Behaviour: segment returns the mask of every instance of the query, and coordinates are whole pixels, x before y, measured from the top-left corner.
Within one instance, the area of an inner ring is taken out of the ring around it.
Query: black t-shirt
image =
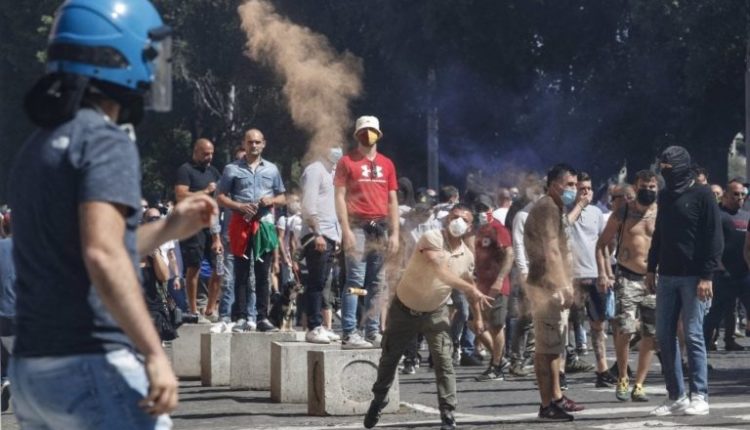
[[[739,278],[744,277],[748,272],[748,268],[743,255],[746,232],[750,218],[750,212],[740,209],[736,213],[732,213],[727,209],[720,205],[722,229],[724,241],[724,250],[722,256],[722,264],[732,277]]]
[[[17,275],[17,333],[14,356],[57,356],[104,352],[122,348],[133,348],[132,344],[106,309],[92,285],[82,257],[78,209],[80,203],[98,201],[122,205],[128,209],[124,237],[111,237],[113,241],[123,241],[132,262],[132,269],[137,271],[136,231],[140,217],[141,175],[137,147],[124,132],[98,112],[90,109],[81,109],[73,119],[53,129],[35,131],[19,151],[11,171],[9,201],[13,209],[14,259]]]
[[[177,175],[176,185],[185,185],[189,187],[188,192],[194,192],[202,190],[208,187],[211,182],[218,184],[221,174],[215,167],[210,165],[206,166],[201,166],[191,162],[186,162],[178,168]]]

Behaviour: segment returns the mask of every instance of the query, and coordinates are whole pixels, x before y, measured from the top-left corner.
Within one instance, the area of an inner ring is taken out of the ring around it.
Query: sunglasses
[[[736,197],[747,197],[747,193],[741,192],[735,192],[732,194]]]

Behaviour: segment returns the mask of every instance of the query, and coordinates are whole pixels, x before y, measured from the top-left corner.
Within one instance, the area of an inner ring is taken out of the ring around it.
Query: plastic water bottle
[[[225,272],[224,264],[224,260],[223,253],[217,253],[215,257],[215,262],[214,273],[215,273],[219,276],[224,276],[224,270]]]

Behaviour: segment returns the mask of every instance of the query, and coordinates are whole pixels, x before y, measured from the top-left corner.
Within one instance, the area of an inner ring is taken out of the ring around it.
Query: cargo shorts
[[[615,325],[621,333],[628,334],[635,333],[639,321],[642,336],[654,337],[656,333],[656,320],[655,316],[656,300],[656,295],[651,293],[645,285],[645,277],[640,275],[619,272],[616,277],[614,290],[615,294]]]

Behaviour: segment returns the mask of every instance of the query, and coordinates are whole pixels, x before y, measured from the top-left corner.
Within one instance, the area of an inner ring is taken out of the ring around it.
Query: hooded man
[[[719,267],[723,246],[723,241],[719,209],[710,188],[696,183],[690,165],[690,155],[684,147],[670,146],[659,157],[659,166],[667,188],[660,192],[658,201],[659,209],[648,259],[646,286],[653,289],[655,285],[655,275],[658,269],[659,278],[656,290],[656,334],[662,357],[663,372],[669,397],[663,405],[655,409],[651,414],[660,416],[683,413],[690,415],[705,415],[709,413],[707,370],[707,356],[703,333],[703,323],[707,302],[713,297],[712,286],[713,274]],[[680,353],[677,342],[677,321],[681,316],[683,325],[690,372],[690,397],[685,394]]]

